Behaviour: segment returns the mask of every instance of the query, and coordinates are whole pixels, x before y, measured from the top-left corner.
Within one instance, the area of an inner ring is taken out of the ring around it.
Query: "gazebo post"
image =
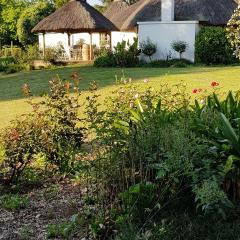
[[[110,44],[109,42],[110,47],[111,52],[112,50],[112,36],[110,31],[109,34],[109,40]]]
[[[45,47],[46,49],[45,42],[45,32],[43,32],[43,58],[45,58]]]
[[[69,33],[67,33],[68,37],[68,46],[71,47],[71,38],[70,40],[71,34]]]
[[[92,41],[92,32],[88,34],[90,34],[90,61],[94,60],[93,59],[93,54]]]

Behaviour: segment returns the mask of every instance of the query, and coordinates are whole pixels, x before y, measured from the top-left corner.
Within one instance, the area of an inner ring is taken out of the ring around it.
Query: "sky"
[[[99,4],[101,4],[101,1],[97,0],[87,0],[88,3],[92,5]]]

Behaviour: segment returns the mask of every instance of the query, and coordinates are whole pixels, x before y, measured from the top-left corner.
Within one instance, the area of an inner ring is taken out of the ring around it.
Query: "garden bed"
[[[55,224],[67,221],[75,214],[81,211],[82,201],[82,195],[80,186],[73,183],[67,180],[53,182],[52,180],[45,183],[43,187],[31,190],[31,189],[24,194],[18,195],[22,198],[27,196],[29,200],[24,208],[15,210],[7,209],[0,205],[0,239],[6,240],[19,239],[46,240],[49,233],[48,228],[49,224]],[[70,239],[79,239],[77,236]]]

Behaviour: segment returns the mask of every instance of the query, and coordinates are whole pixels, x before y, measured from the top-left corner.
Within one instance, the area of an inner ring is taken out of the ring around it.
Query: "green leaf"
[[[0,146],[0,163],[1,165],[4,161],[5,159],[5,151],[4,147]]]
[[[139,100],[138,98],[136,101],[136,103],[138,108],[141,113],[145,112],[144,111],[140,101]]]
[[[240,149],[239,138],[236,133],[231,124],[224,114],[222,113],[220,113],[220,115],[222,123],[222,129],[224,136],[230,143],[236,152],[237,151],[240,155]]]
[[[141,117],[139,113],[133,110],[130,110],[130,114],[131,113],[133,117],[130,118],[135,122],[137,122],[141,120]]]

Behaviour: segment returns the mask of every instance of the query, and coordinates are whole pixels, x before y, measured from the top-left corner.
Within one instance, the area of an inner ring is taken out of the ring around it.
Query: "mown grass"
[[[88,87],[91,82],[95,80],[98,84],[100,94],[104,97],[110,95],[112,91],[116,88],[116,75],[119,79],[123,74],[127,77],[130,77],[144,87],[145,86],[143,80],[148,77],[149,81],[149,85],[157,89],[161,87],[162,84],[167,83],[171,86],[182,82],[186,84],[187,90],[190,95],[193,88],[210,88],[210,82],[215,81],[220,82],[221,92],[226,92],[229,90],[236,90],[240,89],[240,66],[228,66],[210,67],[196,66],[184,68],[130,68],[126,69],[114,68],[95,68],[91,66],[77,66],[60,67],[53,69],[24,72],[8,75],[0,74],[0,128],[8,125],[10,121],[18,115],[22,114],[30,110],[30,106],[28,106],[21,92],[21,88],[24,83],[28,83],[31,87],[34,96],[39,97],[48,90],[48,83],[51,78],[57,74],[64,79],[69,79],[72,72],[79,72],[82,78],[80,85],[81,90],[85,93],[88,91]],[[85,95],[84,93],[82,99],[84,102]]]

